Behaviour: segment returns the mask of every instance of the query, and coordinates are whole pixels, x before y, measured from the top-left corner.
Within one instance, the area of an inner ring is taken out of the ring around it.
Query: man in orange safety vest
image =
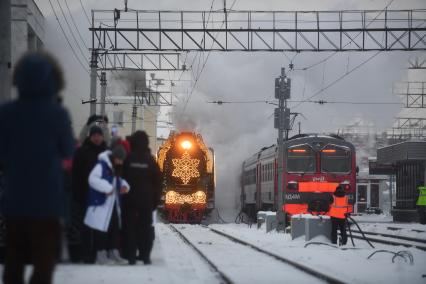
[[[337,244],[337,229],[339,229],[341,235],[342,245],[345,245],[347,243],[346,222],[346,216],[349,210],[348,198],[343,188],[340,184],[336,189],[333,195],[333,201],[331,204],[329,212],[331,219],[332,226],[331,231],[331,240],[333,244]]]

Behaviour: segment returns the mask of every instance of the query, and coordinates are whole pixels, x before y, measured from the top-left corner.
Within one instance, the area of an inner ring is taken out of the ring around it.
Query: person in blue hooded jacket
[[[34,265],[30,283],[51,283],[55,263],[58,257],[60,243],[61,225],[60,221],[64,214],[64,208],[65,198],[63,186],[62,159],[73,157],[74,142],[70,118],[65,108],[60,105],[58,93],[64,86],[62,71],[55,59],[46,53],[38,52],[32,52],[26,54],[19,60],[14,69],[13,84],[18,89],[18,99],[11,101],[0,106],[0,162],[4,171],[4,191],[1,201],[1,212],[5,218],[7,233],[6,237],[5,264],[3,275],[4,283],[23,283],[26,257]]]

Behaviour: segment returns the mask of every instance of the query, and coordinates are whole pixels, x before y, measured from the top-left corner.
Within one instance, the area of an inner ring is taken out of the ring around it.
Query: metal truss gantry
[[[403,101],[406,108],[426,108],[426,82],[399,82],[394,84],[393,93],[400,96],[404,97]]]
[[[116,105],[123,104],[130,104],[125,101],[131,101],[136,96],[136,102],[134,105],[138,107],[145,106],[173,106],[173,100],[171,92],[163,92],[147,90],[136,90],[132,96],[111,96],[108,98],[112,101],[106,103]]]
[[[106,71],[117,71],[121,70],[132,71],[176,71],[180,70],[182,71],[186,70],[186,66],[181,64],[180,59],[180,53],[149,53],[127,52],[110,52],[105,51],[101,52],[95,52],[99,65],[97,65],[97,70]]]
[[[219,51],[325,51],[414,50],[426,50],[426,9],[419,10],[392,10],[318,11],[208,11],[158,11],[130,10],[126,12],[121,10],[92,10],[92,49],[105,52],[116,51]]]
[[[426,118],[415,118],[397,117],[395,120],[394,126],[392,130],[393,135],[400,136],[406,136],[422,138],[426,138]]]

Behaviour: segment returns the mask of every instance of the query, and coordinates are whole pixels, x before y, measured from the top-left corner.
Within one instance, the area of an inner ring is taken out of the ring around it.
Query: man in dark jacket
[[[33,269],[30,283],[51,283],[52,276],[60,245],[60,237],[61,229],[60,220],[64,214],[63,210],[64,197],[62,167],[61,163],[62,159],[71,158],[73,150],[73,137],[70,118],[67,112],[58,102],[58,92],[62,89],[64,84],[61,69],[54,59],[49,54],[34,52],[23,56],[16,65],[14,72],[13,84],[17,87],[19,98],[0,107],[0,163],[4,168],[5,188],[1,203],[1,210],[6,219],[7,234],[6,239],[5,264],[3,276],[4,283],[24,283],[25,260],[28,256]]]
[[[126,245],[126,255],[131,265],[136,263],[136,247],[139,248],[140,259],[146,264],[151,264],[150,255],[154,238],[154,228],[152,225],[152,215],[159,203],[161,194],[161,174],[158,166],[150,152],[148,145],[149,141],[146,133],[142,131],[136,131],[130,138],[131,151],[124,164],[124,178],[129,183],[131,190],[127,195],[123,197],[123,225],[125,233]]]
[[[75,224],[79,230],[81,238],[81,246],[70,246],[70,254],[73,260],[82,260],[87,263],[94,263],[95,259],[95,250],[93,244],[93,240],[92,231],[83,224],[83,221],[87,206],[87,201],[89,189],[88,179],[90,173],[98,161],[98,155],[106,150],[107,146],[104,140],[103,130],[99,126],[95,125],[89,129],[89,136],[84,141],[81,147],[77,149],[73,159],[72,176],[72,189],[75,206],[73,206],[74,216],[78,216],[77,224]]]

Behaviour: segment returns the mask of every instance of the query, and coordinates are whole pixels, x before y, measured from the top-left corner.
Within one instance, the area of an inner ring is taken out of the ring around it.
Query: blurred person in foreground
[[[122,177],[123,162],[126,157],[126,151],[122,145],[114,145],[112,151],[108,150],[101,153],[98,158],[98,162],[89,175],[89,188],[88,205],[84,219],[84,223],[93,230],[94,236],[94,243],[96,247],[96,264],[124,264],[125,260],[121,258],[118,250],[121,225],[121,195],[129,192],[130,188],[128,184]]]
[[[5,216],[7,232],[6,236],[5,265],[3,276],[4,283],[24,283],[25,260],[28,258],[33,267],[30,283],[51,283],[54,267],[59,254],[61,231],[61,219],[64,215],[63,205],[65,196],[63,187],[62,160],[71,158],[74,147],[74,142],[70,118],[67,112],[59,103],[58,92],[64,87],[64,83],[62,71],[56,60],[47,53],[37,52],[32,52],[24,55],[18,62],[15,68],[13,78],[13,85],[17,87],[18,99],[0,106],[0,163],[4,168],[5,189],[1,202],[1,212]]]
[[[150,255],[153,245],[154,236],[153,217],[153,212],[159,204],[161,195],[161,174],[159,168],[152,155],[148,146],[149,141],[146,133],[142,131],[136,131],[130,138],[130,153],[124,164],[124,177],[129,183],[132,189],[128,195],[124,196],[123,201],[123,220],[126,249],[126,254],[130,265],[136,264],[136,249],[139,249],[139,257],[146,265],[151,264]]]

